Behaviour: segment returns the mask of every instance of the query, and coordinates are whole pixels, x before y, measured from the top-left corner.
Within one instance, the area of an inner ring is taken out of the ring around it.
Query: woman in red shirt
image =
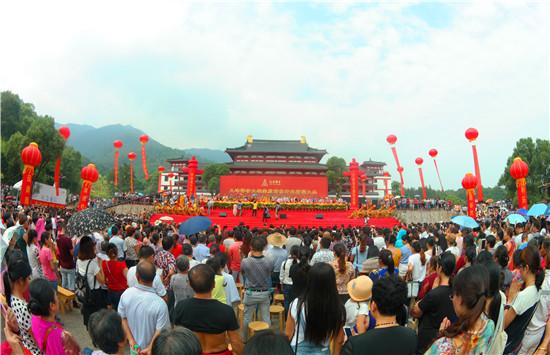
[[[118,256],[118,250],[115,244],[110,243],[107,249],[108,261],[103,260],[101,265],[105,278],[105,279],[108,290],[108,302],[113,309],[117,310],[120,298],[122,294],[127,288],[127,278],[126,278],[128,270],[125,261],[118,261],[117,254]]]

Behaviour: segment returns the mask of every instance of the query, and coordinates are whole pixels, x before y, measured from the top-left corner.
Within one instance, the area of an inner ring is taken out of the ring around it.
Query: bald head
[[[156,270],[155,266],[151,263],[147,261],[141,261],[137,266],[136,275],[139,282],[140,283],[144,285],[152,285],[154,279],[156,275]]]

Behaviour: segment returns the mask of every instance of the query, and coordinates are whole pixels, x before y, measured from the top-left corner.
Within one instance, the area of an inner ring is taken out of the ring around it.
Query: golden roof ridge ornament
[[[305,136],[301,136],[300,139],[300,143],[303,144],[307,144],[307,141]]]
[[[253,142],[253,137],[252,135],[248,135],[247,138],[247,142],[248,144],[252,144]]]

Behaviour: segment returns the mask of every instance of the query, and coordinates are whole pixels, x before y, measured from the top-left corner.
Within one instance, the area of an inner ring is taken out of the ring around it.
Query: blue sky
[[[360,159],[386,160],[391,175],[398,176],[386,138],[389,133],[397,134],[400,159],[405,168],[405,184],[412,187],[420,184],[414,160],[419,155],[425,159],[425,182],[437,187],[435,172],[426,152],[433,147],[439,150],[438,162],[445,186],[457,188],[464,174],[473,170],[470,147],[463,134],[470,125],[480,130],[478,146],[484,184],[495,185],[517,139],[528,136],[548,139],[548,7],[545,2],[368,2],[192,2],[170,1],[159,3],[123,0],[115,2],[100,1],[85,4],[68,1],[50,2],[8,2],[0,15],[0,32],[14,34],[3,38],[3,48],[10,48],[10,55],[0,57],[0,89],[16,91],[25,101],[33,102],[40,113],[52,115],[59,121],[100,126],[114,123],[131,124],[166,145],[180,148],[203,147],[222,149],[242,144],[248,134],[258,138],[296,139],[305,134],[311,146],[327,149],[331,155]]]

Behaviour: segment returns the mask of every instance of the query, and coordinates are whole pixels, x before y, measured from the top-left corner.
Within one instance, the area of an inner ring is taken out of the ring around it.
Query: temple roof
[[[227,163],[230,169],[259,169],[282,170],[311,170],[326,171],[327,169],[326,165],[322,164],[310,163],[275,163],[253,162],[233,162],[231,163]]]
[[[373,161],[370,157],[368,161],[362,161],[364,162],[359,165],[364,166],[380,166],[384,166],[387,164],[384,162]]]
[[[233,153],[252,152],[271,153],[292,153],[319,154],[323,155],[327,153],[327,151],[323,149],[310,148],[303,136],[301,140],[276,140],[254,139],[250,136],[249,136],[246,143],[239,147],[226,149],[226,153],[230,154]]]

